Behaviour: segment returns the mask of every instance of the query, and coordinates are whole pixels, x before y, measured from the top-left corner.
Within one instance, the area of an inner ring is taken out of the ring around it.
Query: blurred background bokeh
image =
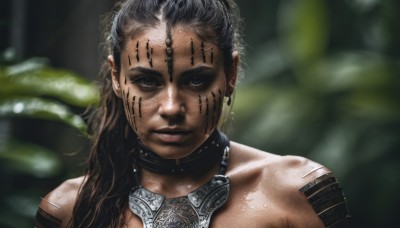
[[[400,204],[400,75],[400,0],[238,0],[245,25],[244,34],[247,64],[244,78],[239,81],[235,102],[233,126],[230,133],[231,139],[271,152],[284,155],[288,154],[306,156],[329,167],[338,177],[345,192],[356,227],[397,227]],[[0,5],[0,95],[0,227],[32,227],[33,217],[41,197],[64,180],[82,174],[84,158],[90,148],[85,135],[85,122],[84,113],[87,106],[95,106],[97,101],[97,86],[95,82],[100,63],[99,35],[99,20],[112,6],[113,0],[59,0],[1,0]]]

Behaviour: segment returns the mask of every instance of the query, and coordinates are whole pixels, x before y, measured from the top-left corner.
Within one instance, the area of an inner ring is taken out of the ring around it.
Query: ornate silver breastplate
[[[154,193],[141,186],[133,189],[129,196],[129,206],[132,212],[137,215],[142,219],[145,228],[193,228],[198,227],[205,228],[209,226],[210,220],[213,213],[227,201],[229,194],[229,178],[223,175],[215,175],[210,181],[198,189],[185,196],[176,198],[166,198],[165,196]]]

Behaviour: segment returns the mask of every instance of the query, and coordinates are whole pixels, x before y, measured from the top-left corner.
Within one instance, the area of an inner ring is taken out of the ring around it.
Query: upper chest
[[[257,228],[266,227],[288,227],[285,218],[284,214],[275,208],[267,206],[262,210],[258,210],[257,207],[246,207],[242,205],[235,205],[237,206],[226,208],[222,208],[213,215],[209,227],[216,228],[224,228],[228,227],[232,228],[239,227],[237,228],[246,227],[253,227]],[[141,219],[137,216],[132,213],[128,208],[125,216],[127,219],[125,227],[131,228],[135,227],[143,227],[143,223]],[[190,226],[178,226],[181,227],[192,227]]]
[[[247,186],[237,189],[231,189],[230,195],[226,204],[216,211],[211,218],[209,227],[217,228],[221,227],[287,227],[286,221],[286,212],[284,206],[272,197],[263,195],[263,191],[258,188],[253,188]],[[163,216],[163,220],[173,220],[180,217],[182,223],[178,226],[174,227],[194,227],[190,225],[191,223],[190,218],[194,211],[184,203],[177,201],[168,201],[169,205],[166,206],[171,210],[160,212],[160,216]],[[143,227],[143,221],[137,216],[132,213],[128,207],[126,214],[126,227]],[[162,228],[166,226],[158,226]],[[181,225],[185,223],[186,221],[186,225]]]

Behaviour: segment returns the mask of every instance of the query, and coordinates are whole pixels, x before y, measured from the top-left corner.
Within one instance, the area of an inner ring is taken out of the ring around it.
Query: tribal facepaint
[[[123,92],[121,90],[121,96],[124,103],[125,104],[124,107],[126,114],[128,123],[137,131],[137,127],[136,120],[135,110],[136,96],[133,96],[131,104],[131,108],[129,102],[130,91],[128,90],[127,94],[124,96]]]
[[[135,130],[137,131],[136,121],[135,112],[135,104],[136,96],[133,96],[132,101],[132,109],[133,123]]]
[[[166,50],[167,57],[166,60],[168,69],[168,73],[170,77],[170,82],[172,82],[173,68],[173,53],[172,44],[172,40],[170,35],[169,34],[165,41],[166,47],[167,45]]]
[[[140,59],[139,56],[139,41],[137,41],[136,46],[136,59],[138,63]]]
[[[199,97],[199,112],[201,115],[202,111],[202,99],[201,95],[197,96]]]
[[[218,96],[215,92],[211,92],[211,96],[206,96],[204,100],[205,100],[205,114],[204,114],[206,119],[205,128],[206,135],[208,131],[213,129],[217,124],[220,117],[222,113],[223,98],[221,89],[218,89]],[[199,94],[199,101],[198,99],[199,107],[199,111],[200,115],[202,113],[203,101],[202,97]],[[210,103],[212,98],[212,104]]]
[[[123,102],[125,103],[124,108],[126,113],[127,119],[130,125],[133,126],[134,124],[134,120],[133,122],[132,116],[129,111],[129,100],[128,102],[130,92],[129,89],[126,95],[127,96],[122,96],[123,98]],[[123,93],[121,90],[121,95],[123,95]]]
[[[149,39],[146,44],[146,48],[147,56],[150,67],[154,68],[153,67],[152,61],[153,47],[152,49],[149,45]]]
[[[206,97],[206,110],[205,114],[206,120],[205,130],[205,134],[207,134],[208,128],[208,124],[209,108],[209,100],[207,96]]]
[[[223,101],[223,97],[222,94],[221,89],[218,89],[219,98],[218,101],[219,101],[218,103],[219,107],[217,109],[218,113],[216,122],[217,121],[220,119],[222,112]]]
[[[194,65],[194,45],[192,37],[191,40],[191,65]]]
[[[203,63],[206,63],[206,57],[205,53],[204,42],[201,42],[201,49],[202,55]]]
[[[150,53],[151,57],[149,61],[150,66],[153,67],[153,61],[152,57],[153,53],[153,48],[150,48]]]
[[[139,100],[139,105],[138,103],[139,109],[139,117],[142,118],[142,97],[140,97]]]
[[[213,111],[211,125],[211,129],[213,128],[215,123],[214,124],[216,113],[217,104],[216,101],[216,96],[214,92],[211,92],[213,101]]]
[[[211,52],[210,57],[211,65],[214,61],[214,57],[213,48],[211,48]]]

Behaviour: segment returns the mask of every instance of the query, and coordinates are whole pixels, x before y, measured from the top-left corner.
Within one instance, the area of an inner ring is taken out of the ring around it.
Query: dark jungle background
[[[245,78],[240,81],[237,91],[231,133],[231,139],[274,153],[299,155],[307,157],[324,164],[333,170],[341,181],[356,227],[397,227],[400,201],[400,22],[400,0],[238,0],[245,23],[244,38],[246,42],[247,64]],[[81,0],[60,1],[46,0],[0,0],[0,9],[0,227],[32,227],[34,214],[41,197],[65,179],[79,175],[83,169],[82,162],[89,148],[85,133],[85,120],[81,117],[87,107],[96,105],[98,93],[95,81],[99,65],[99,17],[109,10],[113,1]]]

